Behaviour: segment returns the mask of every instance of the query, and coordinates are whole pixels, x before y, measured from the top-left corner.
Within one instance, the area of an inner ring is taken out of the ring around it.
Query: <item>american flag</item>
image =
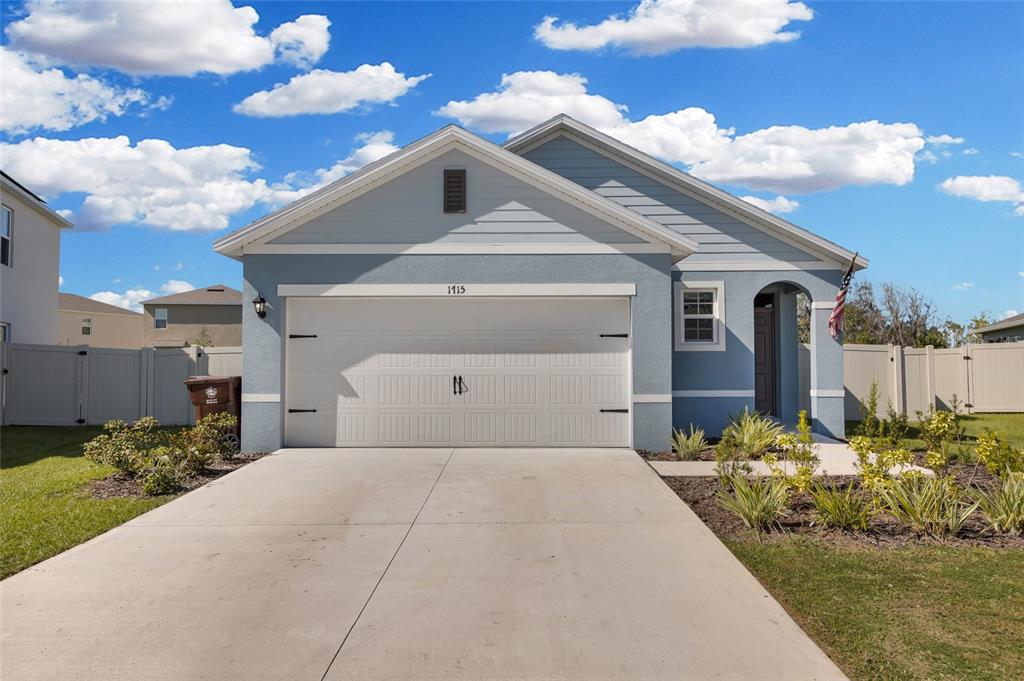
[[[841,282],[839,290],[836,297],[833,309],[828,320],[828,328],[833,339],[837,339],[843,328],[843,317],[847,292],[852,277],[857,254],[855,253],[847,270]]]

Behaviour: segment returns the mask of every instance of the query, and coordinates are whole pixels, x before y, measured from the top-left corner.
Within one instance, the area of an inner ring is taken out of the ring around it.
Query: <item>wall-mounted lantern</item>
[[[261,295],[257,294],[257,297],[252,301],[257,315],[261,319],[265,319],[267,312],[267,302]]]

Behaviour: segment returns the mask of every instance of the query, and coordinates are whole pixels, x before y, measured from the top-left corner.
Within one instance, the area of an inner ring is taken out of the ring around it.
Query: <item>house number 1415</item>
[[[463,285],[457,285],[453,284],[448,286],[448,295],[461,295],[466,293],[466,287]]]

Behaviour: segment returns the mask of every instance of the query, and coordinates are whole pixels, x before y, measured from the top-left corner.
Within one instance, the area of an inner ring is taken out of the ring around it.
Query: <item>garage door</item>
[[[629,298],[477,298],[469,299],[349,298],[289,299],[287,306],[286,407],[285,441],[290,446],[629,446]]]

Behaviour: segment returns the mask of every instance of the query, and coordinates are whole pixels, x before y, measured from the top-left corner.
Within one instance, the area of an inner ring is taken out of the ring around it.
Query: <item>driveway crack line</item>
[[[408,527],[399,544],[357,615],[350,626],[321,677],[321,681],[324,681],[346,642],[375,594],[416,523],[453,456],[456,450],[452,448],[448,456],[420,507]]]

